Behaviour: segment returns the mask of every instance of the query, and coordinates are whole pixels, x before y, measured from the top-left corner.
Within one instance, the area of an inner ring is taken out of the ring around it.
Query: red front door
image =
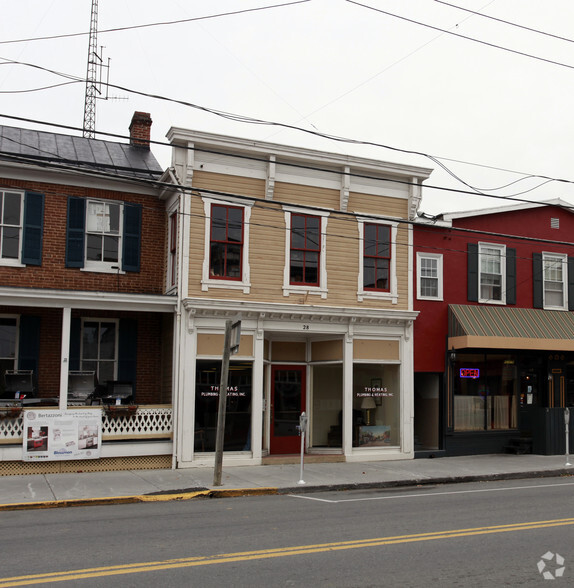
[[[305,376],[306,370],[305,366],[272,366],[271,413],[271,431],[270,454],[288,454],[299,453],[301,440],[297,429],[300,415],[305,409]]]

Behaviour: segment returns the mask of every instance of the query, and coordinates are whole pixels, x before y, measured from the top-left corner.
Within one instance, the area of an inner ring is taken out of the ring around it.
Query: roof
[[[533,209],[543,207],[555,207],[562,208],[570,212],[574,211],[574,206],[565,200],[560,198],[553,199],[536,202],[527,202],[523,201],[517,202],[504,206],[447,213],[437,215],[446,221],[451,221],[455,219],[476,216],[489,215]]]
[[[53,167],[63,167],[102,172],[120,177],[143,179],[157,179],[163,170],[149,149],[116,142],[67,135],[0,125],[0,160],[24,163],[30,163]]]
[[[574,350],[574,313],[563,311],[552,311],[537,309],[496,306],[464,305],[449,305],[448,349],[476,348],[557,350]]]

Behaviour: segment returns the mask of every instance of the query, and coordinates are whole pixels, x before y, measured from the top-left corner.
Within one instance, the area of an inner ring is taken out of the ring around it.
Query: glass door
[[[305,366],[272,366],[272,389],[270,454],[291,454],[300,452],[300,438],[298,428],[300,415],[305,409]]]

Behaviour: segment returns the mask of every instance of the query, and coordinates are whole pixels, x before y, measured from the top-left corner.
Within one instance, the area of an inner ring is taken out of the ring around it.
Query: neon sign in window
[[[459,373],[461,378],[470,378],[475,379],[479,378],[480,374],[480,369],[478,368],[460,368],[460,369]]]

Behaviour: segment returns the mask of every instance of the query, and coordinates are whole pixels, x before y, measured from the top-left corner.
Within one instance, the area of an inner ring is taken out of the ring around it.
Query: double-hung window
[[[252,204],[247,204],[238,201],[226,202],[204,198],[205,216],[205,251],[202,276],[202,290],[206,291],[211,287],[241,289],[248,294],[250,290],[249,243],[249,222]]]
[[[217,279],[240,280],[242,273],[243,229],[243,208],[232,206],[213,204],[211,208],[210,247],[210,277]]]
[[[566,298],[567,290],[567,256],[560,254],[543,253],[543,286],[544,308],[564,309],[568,307]]]
[[[479,302],[505,302],[505,245],[479,243]]]
[[[44,194],[30,193],[24,193],[11,190],[0,190],[0,265],[41,265],[44,204]]]
[[[435,254],[419,252],[417,254],[417,299],[439,300],[443,300],[443,256],[440,254]]]
[[[140,272],[140,260],[142,217],[142,205],[132,203],[70,197],[68,203],[66,246],[66,266],[82,268],[88,271],[103,272]]]
[[[390,292],[391,239],[391,227],[373,223],[365,223],[364,228],[363,251],[363,289],[366,291],[370,290],[384,292]]]
[[[358,298],[359,302],[366,298],[373,299],[389,299],[395,304],[398,299],[398,295],[396,271],[396,247],[398,223],[392,222],[358,218],[359,244],[359,255]]]
[[[86,237],[86,260],[88,263],[93,262],[102,262],[106,264],[118,264],[121,241],[121,233],[120,229],[122,217],[122,208],[119,203],[111,202],[89,200],[87,204]]]
[[[107,381],[112,381],[117,379],[118,366],[118,320],[112,320],[84,319],[82,326],[81,351],[81,369],[95,372],[99,382],[103,384]]]
[[[317,216],[302,214],[291,214],[291,239],[289,272],[291,285],[319,286],[320,274],[321,230],[321,219]]]
[[[283,292],[285,296],[302,292],[319,295],[324,299],[327,295],[326,246],[326,229],[329,213],[324,211],[314,211],[310,215],[307,210],[294,207],[284,206],[286,229],[284,281]]]

